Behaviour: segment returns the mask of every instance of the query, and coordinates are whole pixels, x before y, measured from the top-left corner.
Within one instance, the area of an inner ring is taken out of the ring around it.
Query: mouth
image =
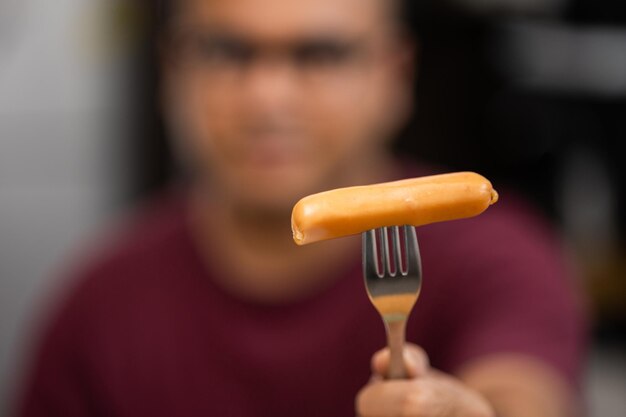
[[[302,131],[294,129],[263,129],[247,132],[243,141],[242,150],[241,154],[244,161],[256,166],[267,167],[275,167],[300,163],[306,156],[308,147],[306,138]]]

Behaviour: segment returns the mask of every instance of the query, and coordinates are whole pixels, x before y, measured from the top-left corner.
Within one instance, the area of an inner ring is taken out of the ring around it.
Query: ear
[[[156,62],[159,67],[159,72],[164,76],[168,76],[175,68],[176,57],[175,56],[176,41],[170,30],[166,30],[161,32],[156,36],[155,49]]]
[[[419,51],[419,45],[417,40],[410,35],[406,34],[407,35],[401,35],[397,44],[396,63],[398,73],[398,77],[406,83],[412,90],[415,85],[418,73]]]

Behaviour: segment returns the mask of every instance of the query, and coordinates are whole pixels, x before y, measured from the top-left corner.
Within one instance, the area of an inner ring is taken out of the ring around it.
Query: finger
[[[403,352],[404,361],[408,377],[413,378],[425,375],[429,368],[429,360],[425,351],[420,347],[414,344],[406,343]],[[385,348],[373,354],[371,366],[373,373],[379,375],[386,375],[389,367],[389,348]]]
[[[406,344],[403,353],[408,378],[413,378],[425,375],[429,368],[429,360],[427,355],[423,349],[418,346],[411,344]],[[385,348],[373,354],[372,361],[372,370],[374,374],[381,375],[386,375],[389,367],[389,348]]]
[[[415,389],[413,385],[415,381],[399,380],[391,380],[380,383],[367,385],[357,394],[355,405],[356,411],[356,415],[360,417],[377,417],[406,415],[408,410],[407,406]]]
[[[384,381],[384,379],[382,375],[376,373],[372,373],[371,378],[370,376],[369,382],[370,384],[377,383],[383,381]]]

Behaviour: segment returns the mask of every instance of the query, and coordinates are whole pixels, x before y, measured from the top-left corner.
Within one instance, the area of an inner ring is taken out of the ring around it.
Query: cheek
[[[311,97],[310,103],[315,103],[316,113],[312,109],[311,113],[316,114],[313,122],[313,128],[317,130],[319,137],[326,138],[324,146],[351,148],[362,145],[370,141],[375,141],[382,136],[387,136],[391,133],[385,129],[385,122],[393,108],[392,97],[389,84],[382,79],[379,74],[372,73],[348,81],[329,90],[322,94],[316,94]]]
[[[185,145],[192,154],[195,159],[201,158],[204,162],[218,153],[228,153],[228,141],[220,141],[219,138],[229,137],[236,124],[232,119],[232,98],[218,88],[212,88],[193,75],[189,75],[179,80],[173,103],[173,111],[182,129],[181,139],[185,141]]]
[[[215,134],[227,129],[231,123],[227,109],[230,107],[229,96],[221,93],[220,89],[210,87],[202,83],[196,83],[187,90],[187,95],[189,98],[189,104],[192,108],[193,125],[197,127],[199,135],[199,140],[204,140],[208,137],[213,136],[222,136],[219,134]]]

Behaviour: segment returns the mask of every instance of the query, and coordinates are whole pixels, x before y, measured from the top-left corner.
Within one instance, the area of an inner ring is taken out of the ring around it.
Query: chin
[[[231,189],[234,193],[233,197],[243,205],[251,209],[276,212],[290,212],[294,204],[303,197],[318,190],[309,179],[300,177],[292,174],[292,176],[258,176],[251,178],[244,179],[237,184],[233,184]]]
[[[250,192],[239,194],[235,197],[236,205],[249,211],[257,212],[260,214],[275,214],[286,215],[290,214],[294,205],[299,199],[292,194],[281,192],[265,192],[261,193],[257,192]]]

